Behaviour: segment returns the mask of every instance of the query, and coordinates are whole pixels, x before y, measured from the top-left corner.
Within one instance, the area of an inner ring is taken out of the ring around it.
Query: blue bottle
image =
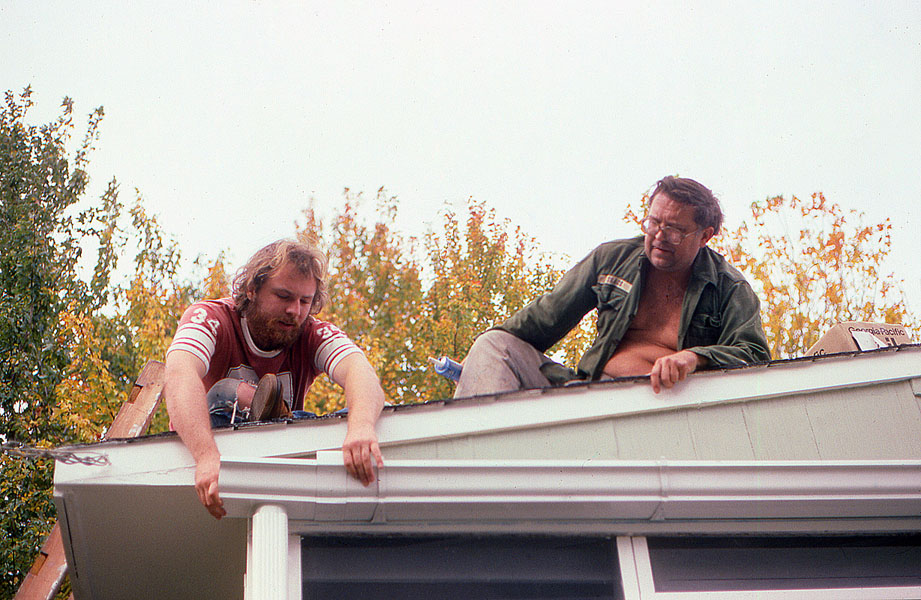
[[[435,372],[453,381],[457,382],[461,374],[463,368],[461,364],[443,355],[440,359],[431,358],[427,359],[433,364]]]

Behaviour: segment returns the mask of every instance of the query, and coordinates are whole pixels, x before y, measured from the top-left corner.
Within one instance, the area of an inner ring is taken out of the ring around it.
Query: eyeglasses
[[[677,228],[670,226],[662,226],[658,220],[651,217],[647,217],[641,221],[640,226],[643,233],[655,236],[661,232],[665,241],[672,245],[678,245],[687,237],[701,230],[700,228],[690,232],[685,232]]]

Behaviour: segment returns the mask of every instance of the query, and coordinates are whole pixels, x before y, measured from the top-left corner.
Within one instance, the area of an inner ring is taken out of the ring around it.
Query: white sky
[[[0,0],[0,87],[18,92],[31,83],[37,104],[31,121],[44,122],[56,116],[62,96],[72,96],[81,115],[104,104],[102,136],[90,167],[96,195],[113,175],[122,183],[122,200],[129,204],[136,187],[189,258],[226,249],[234,268],[260,245],[289,234],[311,195],[324,215],[340,207],[343,187],[364,191],[370,201],[381,184],[401,199],[401,227],[414,235],[437,223],[445,201],[459,205],[469,196],[484,201],[541,241],[542,249],[579,258],[603,240],[633,234],[621,221],[624,207],[667,173],[692,177],[711,187],[721,198],[729,225],[739,224],[751,202],[776,194],[806,196],[822,190],[830,201],[865,212],[871,222],[890,217],[895,225],[892,271],[905,282],[916,312],[921,312],[921,204],[917,185],[921,152],[921,2],[457,2],[153,2]]]

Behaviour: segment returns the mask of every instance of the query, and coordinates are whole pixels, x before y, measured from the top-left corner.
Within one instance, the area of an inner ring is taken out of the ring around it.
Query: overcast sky
[[[293,224],[313,195],[322,214],[340,207],[343,187],[364,191],[370,200],[381,185],[401,199],[401,226],[412,235],[439,221],[445,201],[459,206],[469,196],[482,200],[541,241],[542,249],[579,258],[603,240],[634,234],[621,221],[624,207],[667,173],[692,177],[711,187],[722,200],[729,226],[746,216],[749,203],[775,194],[807,196],[816,191],[875,222],[890,217],[895,227],[892,269],[921,309],[921,207],[918,160],[921,155],[921,2],[495,2],[102,2],[0,0],[0,85],[18,92],[31,83],[36,101],[32,122],[53,119],[63,96],[72,96],[80,115],[104,104],[102,136],[90,167],[95,193],[114,175],[122,183],[122,201],[130,202],[135,187],[189,257],[226,250],[234,268],[260,245],[294,232]]]

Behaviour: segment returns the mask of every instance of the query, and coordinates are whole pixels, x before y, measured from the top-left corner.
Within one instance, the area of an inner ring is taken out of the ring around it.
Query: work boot
[[[288,418],[293,417],[290,410],[282,397],[282,388],[281,383],[274,374],[266,374],[260,379],[255,391],[250,410],[249,421],[266,421],[281,418]]]

